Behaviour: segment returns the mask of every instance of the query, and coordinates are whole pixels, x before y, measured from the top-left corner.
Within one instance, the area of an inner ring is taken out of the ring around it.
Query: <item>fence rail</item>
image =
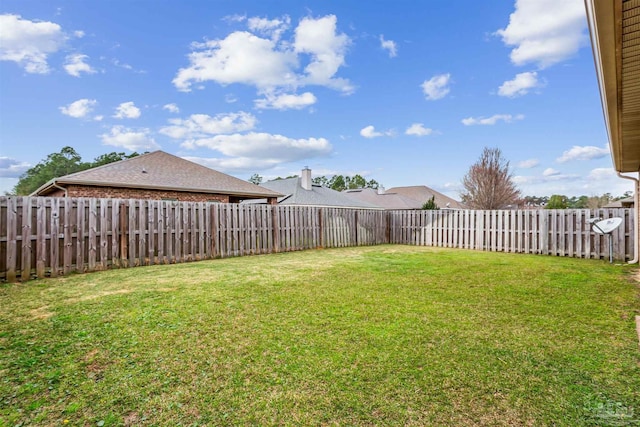
[[[226,257],[312,249],[392,243],[591,258],[608,257],[608,243],[605,238],[592,232],[587,221],[594,216],[606,218],[617,216],[624,219],[622,226],[614,232],[614,252],[617,259],[633,258],[634,217],[631,209],[581,210],[497,211],[448,210],[430,211],[385,211],[314,207],[249,205],[122,199],[51,198],[13,197],[0,197],[0,281],[12,282],[84,272],[144,265],[176,263]]]

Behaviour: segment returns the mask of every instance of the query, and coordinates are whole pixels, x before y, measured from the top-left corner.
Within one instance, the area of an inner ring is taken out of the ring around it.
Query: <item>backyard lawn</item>
[[[636,268],[590,260],[387,245],[374,247],[320,250],[118,270],[17,284],[0,284],[0,426],[31,425],[107,426],[114,425],[517,425],[640,425],[640,353],[634,319],[640,312],[640,287],[633,279]]]

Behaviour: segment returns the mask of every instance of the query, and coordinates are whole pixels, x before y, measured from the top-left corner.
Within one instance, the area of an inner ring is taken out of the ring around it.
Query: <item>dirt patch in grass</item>
[[[131,412],[125,416],[123,422],[125,427],[128,427],[135,426],[139,424],[141,420],[139,415],[138,412]]]
[[[30,310],[31,320],[42,320],[50,318],[54,313],[49,310],[49,306],[45,305],[45,306]]]
[[[107,291],[101,291],[79,297],[71,298],[66,301],[69,303],[75,303],[93,300],[112,295],[128,294],[134,291],[130,289],[117,289],[119,290]]]

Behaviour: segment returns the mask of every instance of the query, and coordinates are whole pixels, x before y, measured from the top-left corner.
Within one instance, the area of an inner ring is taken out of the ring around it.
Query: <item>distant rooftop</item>
[[[421,209],[423,204],[416,200],[406,197],[401,194],[386,192],[379,194],[378,190],[369,188],[357,189],[345,190],[343,194],[352,199],[372,204],[388,210],[397,209]]]
[[[261,186],[278,193],[284,194],[286,196],[278,198],[278,204],[285,205],[295,205],[322,206],[352,208],[381,209],[380,207],[366,202],[353,199],[344,194],[329,188],[318,185],[311,185],[310,189],[303,188],[302,183],[302,178],[298,177],[271,181],[261,184]]]
[[[167,190],[231,195],[248,198],[271,197],[277,197],[283,195],[276,192],[167,153],[162,151],[155,151],[146,154],[57,178],[48,182],[33,193],[35,195],[45,195],[57,185],[69,185],[108,186],[124,188],[138,188],[160,190]]]
[[[439,208],[466,209],[466,207],[460,202],[437,191],[423,185],[417,186],[394,187],[387,190],[386,193],[395,193],[417,201],[421,203],[421,206],[433,197],[436,204]]]

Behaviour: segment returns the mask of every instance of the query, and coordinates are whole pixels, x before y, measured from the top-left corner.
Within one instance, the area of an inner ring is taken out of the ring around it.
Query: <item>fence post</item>
[[[325,229],[324,224],[324,220],[322,212],[323,212],[323,208],[319,208],[318,211],[318,238],[319,246],[320,248],[324,248],[325,244],[324,229]]]
[[[273,249],[276,254],[280,251],[280,224],[278,212],[278,206],[271,206],[272,222]]]
[[[60,241],[59,239],[60,235],[59,231],[60,217],[59,205],[60,199],[56,198],[52,198],[51,203],[51,229],[50,260],[51,266],[50,275],[54,278],[58,276],[59,264],[59,249]]]
[[[127,247],[128,238],[127,234],[128,217],[127,212],[129,205],[125,200],[120,204],[119,217],[119,235],[120,257],[120,267],[128,267],[128,254]]]
[[[6,280],[11,283],[16,281],[17,251],[17,197],[8,197],[7,200],[7,267]]]
[[[22,204],[22,240],[21,244],[22,250],[22,258],[21,262],[22,266],[21,277],[21,283],[30,280],[31,270],[31,221],[32,217],[31,206],[31,198],[27,197],[23,197]]]
[[[359,244],[358,222],[358,212],[357,209],[354,213],[354,220],[355,226],[354,224],[355,232],[355,246],[358,246]]]
[[[36,262],[36,274],[38,278],[45,278],[46,261],[47,260],[46,251],[46,203],[44,198],[37,198],[37,225]],[[50,240],[53,241],[53,235]]]

